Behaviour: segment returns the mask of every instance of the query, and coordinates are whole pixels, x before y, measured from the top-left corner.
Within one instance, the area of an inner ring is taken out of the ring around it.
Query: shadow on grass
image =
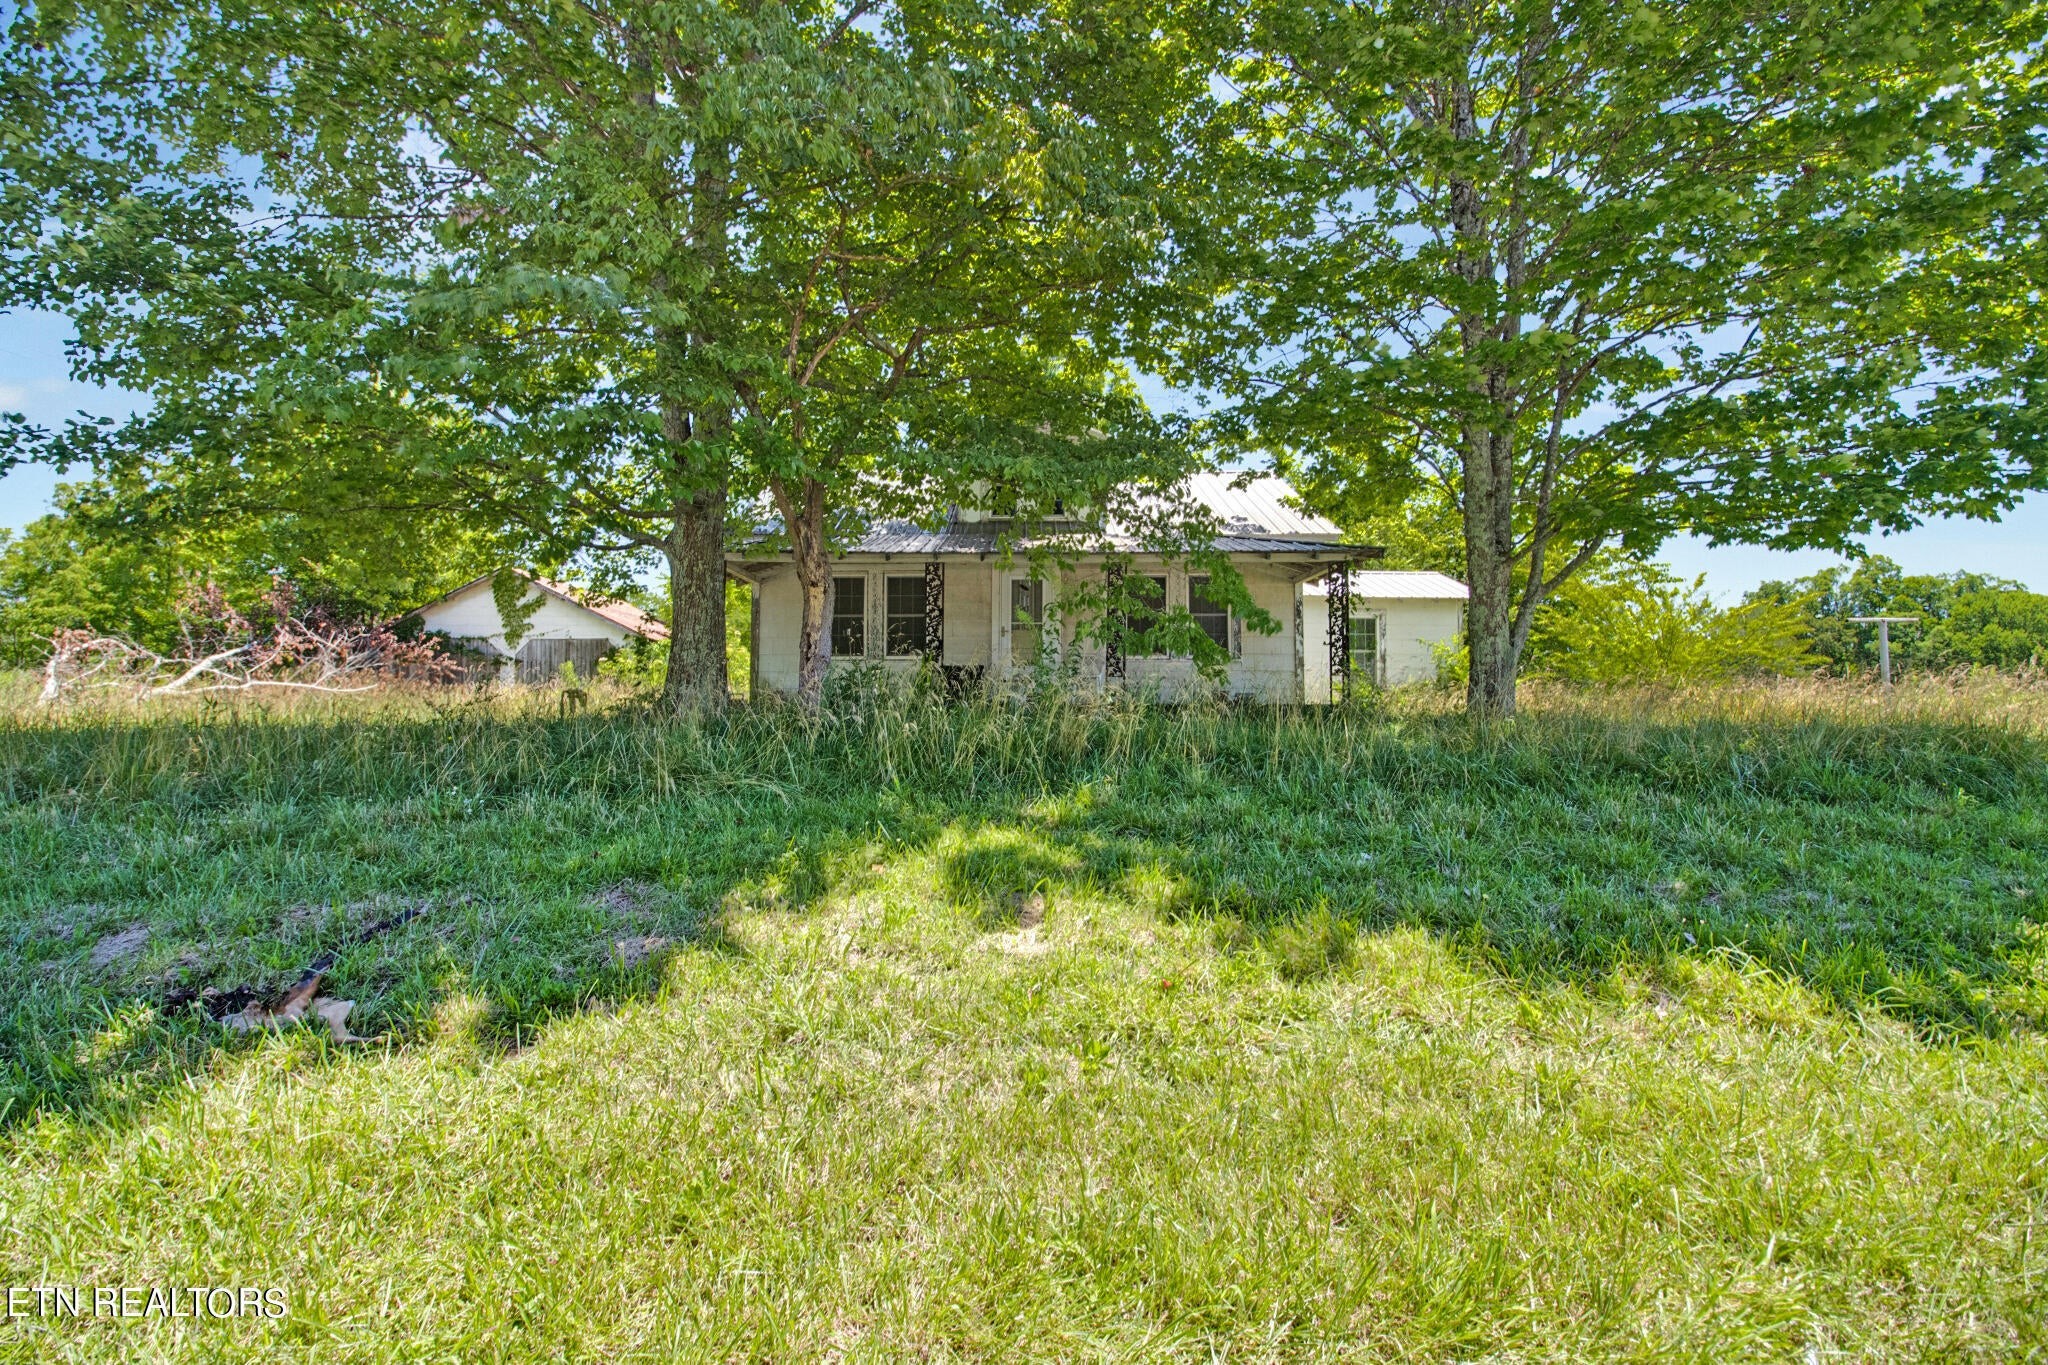
[[[366,1039],[408,1047],[459,1026],[483,1054],[514,1049],[552,1022],[581,1011],[613,1009],[658,993],[670,958],[685,952],[744,958],[745,948],[726,929],[736,915],[804,911],[839,882],[832,869],[851,860],[845,834],[813,824],[804,838],[780,838],[769,828],[726,829],[722,844],[746,844],[744,856],[722,855],[704,875],[677,874],[672,856],[642,857],[630,846],[589,849],[576,872],[544,885],[523,877],[440,878],[444,885],[422,893],[414,876],[376,877],[356,894],[264,904],[244,897],[196,909],[176,903],[77,903],[51,914],[15,917],[6,967],[7,1003],[0,1011],[0,1129],[52,1111],[114,1123],[145,1108],[183,1078],[259,1047],[268,1030],[237,1031],[220,1019],[246,1002],[276,1001],[314,965],[324,966],[317,996],[354,1001],[346,1027]],[[286,1026],[325,1036],[322,1024],[310,1018]],[[347,1055],[341,1048],[322,1048],[328,1062]]]
[[[1935,1038],[2039,1024],[2038,923],[2048,879],[2048,786],[2039,736],[1950,725],[1533,722],[1487,737],[1445,718],[1304,717],[1262,712],[961,708],[915,703],[811,722],[765,706],[711,726],[673,726],[637,718],[507,719],[468,714],[332,723],[114,723],[0,731],[0,839],[19,852],[0,872],[0,1126],[49,1110],[117,1119],[248,1043],[205,1018],[161,1009],[167,991],[284,988],[322,951],[339,947],[325,993],[358,1002],[353,1028],[410,1043],[461,1002],[488,1045],[510,1045],[565,1014],[643,999],[659,988],[664,954],[738,951],[722,928],[736,915],[800,913],[863,884],[878,860],[923,860],[931,897],[993,932],[1084,897],[1108,897],[1160,918],[1210,922],[1219,951],[1259,953],[1282,976],[1309,980],[1344,964],[1359,932],[1413,925],[1515,977],[1574,980],[1677,955],[1738,952],[1851,1007],[1895,1011]],[[392,932],[350,944],[361,926],[403,904],[430,907]],[[132,954],[95,966],[94,947],[146,928]]]

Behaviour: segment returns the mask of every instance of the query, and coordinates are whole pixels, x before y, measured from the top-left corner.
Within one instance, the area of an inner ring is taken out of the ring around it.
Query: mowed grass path
[[[1492,736],[1412,703],[1379,715],[1308,718],[1049,703],[1023,711],[899,701],[808,721],[764,710],[709,728],[402,702],[209,715],[22,720],[0,730],[0,1125],[0,1282],[284,1286],[292,1302],[282,1322],[0,1322],[0,1358],[893,1359],[2015,1358],[2045,1351],[2041,1184],[2048,1169],[2048,980],[2037,927],[2048,876],[2048,747],[2040,696],[1995,689],[1895,701],[1801,693],[1554,701]],[[331,986],[379,1043],[338,1047],[311,1030],[247,1039],[159,1005],[167,987],[284,986],[315,953],[338,946]],[[410,906],[417,919],[350,947],[361,926]]]

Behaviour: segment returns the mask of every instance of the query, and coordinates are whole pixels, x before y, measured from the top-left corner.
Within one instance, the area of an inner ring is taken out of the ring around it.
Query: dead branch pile
[[[195,591],[181,604],[178,647],[165,651],[87,629],[67,630],[54,635],[41,696],[48,703],[99,693],[120,693],[139,699],[269,689],[362,693],[395,681],[448,682],[460,676],[462,666],[431,639],[402,639],[390,621],[347,621],[322,608],[300,610],[290,583],[277,579],[252,619],[232,606],[213,583]]]

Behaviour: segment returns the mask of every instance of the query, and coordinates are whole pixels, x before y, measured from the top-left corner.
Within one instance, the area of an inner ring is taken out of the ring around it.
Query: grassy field
[[[755,707],[712,726],[657,724],[630,708],[560,719],[549,700],[383,699],[0,719],[0,1284],[282,1286],[282,1320],[0,1321],[0,1359],[1472,1359],[2016,1359],[2048,1354],[2048,1251],[2036,1246],[2048,1168],[2048,691],[1987,681],[1879,695],[1817,684],[1695,693],[1534,694],[1521,721],[1479,734],[1430,696],[1329,716],[1090,704],[845,706],[815,720]],[[202,987],[280,990],[325,951],[360,1045],[308,1028],[237,1037],[178,999]]]

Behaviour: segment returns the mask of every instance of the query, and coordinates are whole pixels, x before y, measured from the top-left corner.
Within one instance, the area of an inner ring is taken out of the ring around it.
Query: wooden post
[[[1892,675],[1889,642],[1889,626],[1893,623],[1916,623],[1920,618],[1916,616],[1871,616],[1848,618],[1854,623],[1874,623],[1878,625],[1878,638],[1882,687],[1888,689],[1892,686]]]

